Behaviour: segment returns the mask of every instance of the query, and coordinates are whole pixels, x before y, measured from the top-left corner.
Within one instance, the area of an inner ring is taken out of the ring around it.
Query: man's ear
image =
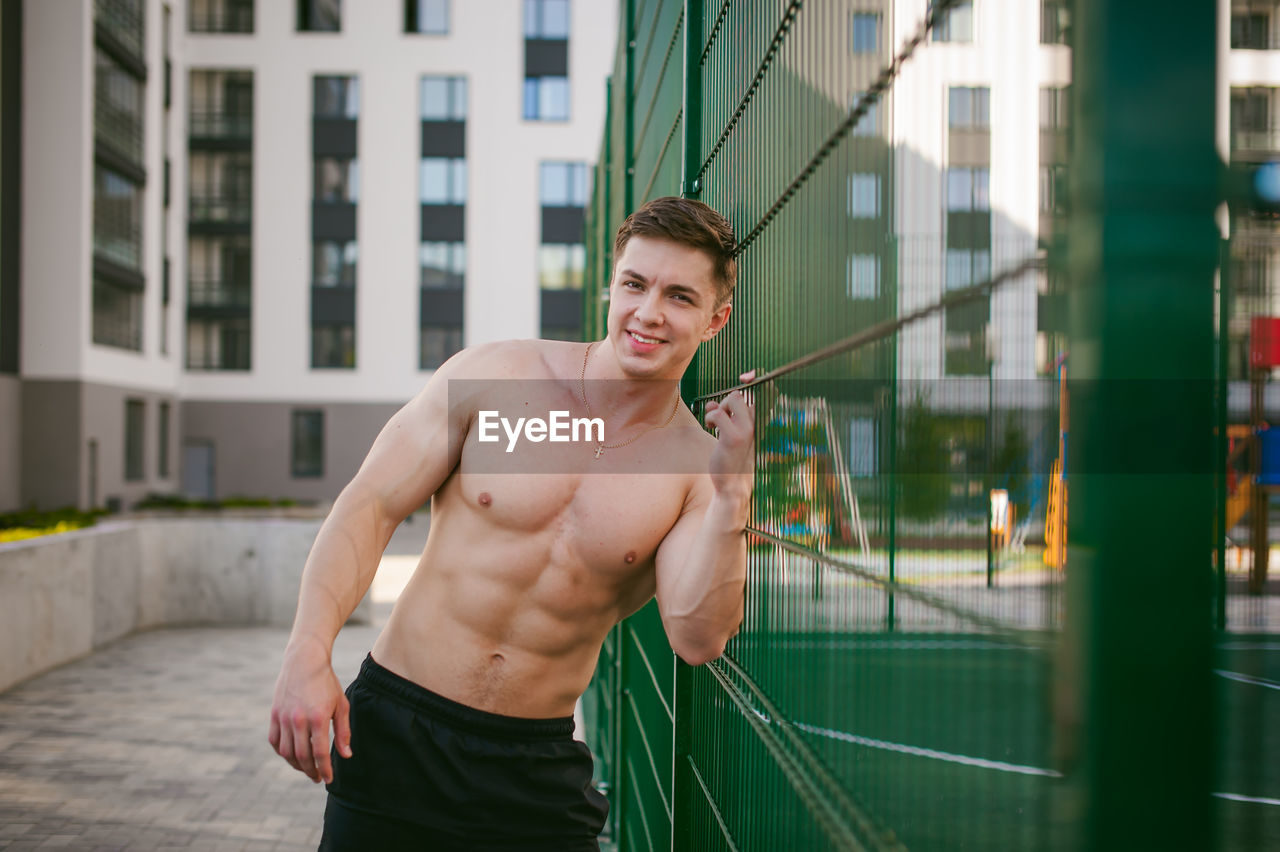
[[[706,341],[711,339],[726,325],[732,310],[732,302],[727,302],[714,311],[707,326],[702,335],[702,340]]]

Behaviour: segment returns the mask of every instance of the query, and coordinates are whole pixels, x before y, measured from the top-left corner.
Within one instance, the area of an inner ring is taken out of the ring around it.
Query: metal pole
[[[1083,808],[1080,849],[1213,849],[1211,782],[1214,770],[1214,689],[1211,680],[1211,584],[1205,565],[1212,551],[1213,487],[1214,278],[1220,236],[1215,218],[1221,162],[1215,147],[1216,8],[1213,3],[1179,4],[1177,14],[1161,14],[1147,4],[1075,0],[1073,78],[1075,107],[1070,226],[1071,430],[1069,440],[1069,617],[1080,629],[1080,679],[1071,695],[1081,717],[1081,754],[1074,778]]]
[[[692,819],[692,805],[698,793],[692,767],[693,725],[694,708],[692,694],[695,670],[676,656],[673,709],[672,824],[671,849],[675,852],[696,849]],[[704,0],[684,0],[684,64],[682,193],[685,198],[696,198],[701,188],[694,178],[701,164],[701,112],[702,108],[701,53],[703,46]],[[698,396],[698,355],[696,354],[682,381],[682,394],[687,401]]]

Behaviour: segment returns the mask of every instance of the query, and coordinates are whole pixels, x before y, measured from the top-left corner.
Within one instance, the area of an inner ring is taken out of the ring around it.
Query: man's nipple
[[[634,563],[636,559],[636,551],[628,551],[624,557],[624,562],[628,564]]]
[[[478,497],[478,501],[481,506],[489,506],[492,502],[492,496],[487,492],[481,492]]]

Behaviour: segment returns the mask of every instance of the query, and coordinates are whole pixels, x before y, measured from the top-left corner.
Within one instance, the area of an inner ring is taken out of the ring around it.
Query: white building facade
[[[6,1],[2,28],[21,27],[20,51],[5,49],[5,71],[21,80],[21,207],[3,214],[21,225],[19,313],[17,363],[0,378],[0,417],[13,427],[0,440],[0,511],[21,506],[130,506],[152,493],[328,500],[349,480],[385,419],[419,390],[436,366],[463,345],[514,337],[573,336],[580,326],[582,184],[598,143],[616,21],[615,4],[590,0],[103,0],[92,2]]]

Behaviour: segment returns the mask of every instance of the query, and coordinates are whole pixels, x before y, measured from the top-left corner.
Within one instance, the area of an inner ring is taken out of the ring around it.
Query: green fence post
[[[1097,0],[1076,0],[1072,75],[1076,107],[1069,231],[1071,353],[1069,465],[1069,617],[1080,627],[1082,676],[1072,697],[1080,710],[1079,800],[1082,810],[1080,849],[1212,849],[1211,781],[1214,768],[1211,600],[1214,351],[1213,290],[1219,235],[1214,216],[1221,165],[1215,148],[1216,4],[1179,4],[1176,15],[1156,13],[1150,5]]]
[[[616,704],[618,718],[613,807],[617,814],[614,824],[617,830],[617,852],[628,852],[627,832],[627,801],[630,794],[627,772],[627,747],[629,727],[627,706],[630,678],[631,641],[624,623],[618,627],[618,700]],[[620,17],[626,40],[623,98],[624,96],[622,180],[623,215],[630,215],[633,203],[634,163],[634,93],[635,81],[634,64],[636,0],[621,0]]]
[[[671,850],[694,850],[690,808],[696,782],[692,775],[692,692],[694,669],[676,657],[675,663],[672,775],[672,825]],[[683,152],[681,190],[684,198],[696,198],[701,188],[695,177],[701,161],[701,52],[704,40],[703,29],[704,15],[703,0],[684,0]],[[686,372],[682,390],[686,401],[697,396],[698,354]]]
[[[1226,628],[1226,603],[1227,589],[1226,578],[1227,464],[1229,441],[1227,433],[1230,418],[1228,406],[1229,388],[1229,322],[1231,274],[1230,269],[1230,241],[1224,238],[1221,242],[1219,268],[1218,338],[1216,389],[1216,419],[1218,430],[1214,474],[1216,506],[1215,541],[1216,572],[1215,581],[1215,629],[1223,632]]]

